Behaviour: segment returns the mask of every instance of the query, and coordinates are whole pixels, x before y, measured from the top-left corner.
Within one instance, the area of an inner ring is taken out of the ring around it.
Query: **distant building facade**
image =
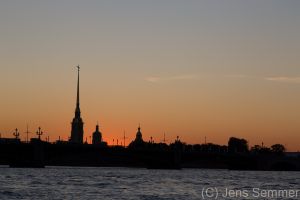
[[[71,136],[69,141],[72,143],[83,144],[83,136],[84,132],[83,127],[84,124],[82,119],[81,116],[80,106],[79,95],[79,71],[80,69],[78,65],[78,72],[77,89],[77,99],[76,104],[75,115],[72,122],[71,132]]]

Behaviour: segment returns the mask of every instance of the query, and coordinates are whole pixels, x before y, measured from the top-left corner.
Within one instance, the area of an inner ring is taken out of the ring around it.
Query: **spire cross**
[[[36,133],[38,136],[39,141],[40,139],[40,137],[43,133],[43,131],[41,131],[41,127],[38,127],[38,131]]]
[[[16,128],[14,133],[13,134],[17,140],[18,138],[19,140],[19,136],[20,134],[17,128]]]

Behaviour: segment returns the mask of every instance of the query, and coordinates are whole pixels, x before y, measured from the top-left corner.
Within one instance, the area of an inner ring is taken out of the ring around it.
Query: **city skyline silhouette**
[[[62,140],[69,140],[71,129],[70,124],[74,116],[74,99],[76,99],[74,66],[81,64],[81,116],[84,122],[84,139],[89,142],[98,120],[101,125],[100,129],[104,140],[111,144],[115,140],[122,141],[124,130],[126,133],[127,143],[135,138],[137,127],[140,122],[143,129],[143,138],[148,142],[151,136],[155,142],[163,141],[165,132],[168,142],[174,141],[179,134],[182,141],[189,143],[205,143],[205,137],[208,143],[225,144],[231,136],[247,139],[251,145],[263,143],[268,146],[278,143],[284,144],[289,151],[299,151],[300,130],[299,83],[300,77],[298,53],[299,46],[300,18],[298,11],[299,3],[295,1],[283,2],[277,1],[270,3],[257,1],[228,3],[223,2],[157,3],[143,3],[129,0],[128,2],[91,2],[87,3],[70,1],[37,3],[32,1],[18,3],[14,2],[1,3],[0,11],[1,35],[1,64],[0,83],[1,99],[0,132],[3,137],[13,137],[14,128],[19,128],[21,140],[26,139],[27,123],[29,127],[29,136],[33,137],[38,127],[42,127],[45,133],[41,138],[50,137],[50,141],[56,141],[60,136]]]
[[[80,66],[78,65],[76,66],[77,72],[76,97],[75,115],[71,124],[71,129],[70,136],[65,140],[60,136],[56,139],[52,140],[52,142],[68,142],[72,144],[87,144],[102,145],[106,146],[108,144],[112,146],[122,146],[126,147],[126,139],[128,139],[125,134],[125,130],[124,133],[123,138],[112,139],[112,142],[103,141],[103,136],[99,129],[99,123],[97,120],[96,130],[91,134],[84,135],[84,123],[81,117],[80,100]],[[141,127],[140,123],[139,123],[135,137],[131,139],[128,144],[132,145],[141,144],[148,141],[143,139],[141,131]],[[28,129],[28,124],[27,124],[26,136],[23,141],[20,137],[20,133],[17,127],[12,134],[16,140],[20,140],[24,142],[29,142],[30,137],[28,137],[28,134],[31,133]],[[168,143],[167,143],[165,131],[163,135],[163,140],[154,141],[153,136],[150,136],[149,143],[160,143],[171,144],[172,140]],[[37,136],[38,140],[43,140],[41,137],[44,133],[39,125],[37,130],[31,139],[37,138],[35,136]],[[269,148],[263,144],[265,143],[263,141],[260,146],[260,144],[256,144],[252,146],[248,146],[248,141],[244,139],[247,144],[247,148]],[[223,145],[221,144],[215,144],[212,142],[207,143],[207,136],[205,136],[204,142],[196,143],[190,143],[198,145],[200,144],[205,145]],[[48,133],[45,137],[44,141],[50,142],[50,136]],[[180,141],[177,135],[175,141]],[[279,144],[273,144],[272,148],[277,145],[283,145]],[[283,144],[284,151],[288,150]],[[270,149],[266,151],[271,151],[271,147]],[[0,135],[0,138],[2,138],[2,135]],[[229,139],[234,138],[233,136]]]
[[[152,1],[130,0],[85,0],[41,1],[37,0],[15,1],[0,1],[0,170],[0,199],[136,199],[174,199],[178,200],[199,199],[294,199],[300,198],[300,105],[300,0],[253,0],[249,1],[177,0]]]

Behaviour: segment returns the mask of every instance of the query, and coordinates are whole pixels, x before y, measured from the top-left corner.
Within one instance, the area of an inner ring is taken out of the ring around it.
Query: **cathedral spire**
[[[79,81],[79,74],[80,68],[78,64],[77,68],[78,72],[77,89],[77,98],[76,102],[75,117],[73,118],[72,125],[71,135],[70,142],[75,143],[82,144],[83,142],[83,133],[84,135],[83,126],[84,124],[82,119],[81,116],[80,106],[79,86],[80,86]]]
[[[77,66],[78,72],[78,76],[77,89],[77,105],[79,108],[79,76],[80,66],[79,65]]]
[[[80,76],[79,77],[80,73],[79,75],[80,70],[80,66],[78,64],[77,68],[78,72],[77,89],[77,96],[76,107],[75,116],[80,117],[80,105],[79,90],[79,82],[80,78],[79,80]]]

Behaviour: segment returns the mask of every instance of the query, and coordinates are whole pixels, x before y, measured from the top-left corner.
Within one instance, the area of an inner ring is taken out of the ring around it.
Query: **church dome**
[[[96,128],[96,129],[94,133],[93,134],[93,139],[92,143],[95,144],[101,144],[102,140],[102,134],[99,130],[99,126],[97,123]]]

